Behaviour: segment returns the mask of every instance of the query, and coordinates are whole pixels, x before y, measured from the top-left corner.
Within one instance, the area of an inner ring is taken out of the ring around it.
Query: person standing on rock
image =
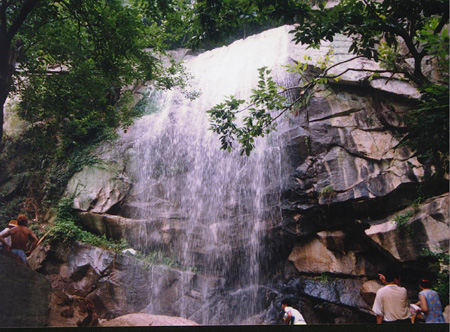
[[[19,215],[17,218],[18,226],[11,229],[6,232],[0,236],[0,240],[3,244],[7,250],[11,249],[11,252],[19,256],[22,262],[26,264],[26,258],[34,249],[38,243],[38,239],[32,231],[27,227],[28,221],[26,215]],[[11,238],[11,246],[5,240],[9,235]],[[26,251],[28,245],[31,240],[32,243],[30,251]]]
[[[288,325],[306,325],[306,323],[303,317],[298,310],[294,309],[291,305],[292,305],[290,299],[286,298],[281,301],[281,306],[285,313],[283,319],[284,322]]]
[[[376,314],[377,324],[386,323],[411,323],[409,305],[407,294],[407,290],[403,287],[399,287],[400,281],[399,273],[394,270],[388,270],[379,277],[386,285],[377,291],[372,310]]]

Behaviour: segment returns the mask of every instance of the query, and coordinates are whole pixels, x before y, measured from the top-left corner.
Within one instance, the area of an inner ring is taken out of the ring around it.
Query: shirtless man
[[[18,226],[14,228],[9,230],[0,237],[0,241],[4,244],[4,246],[7,250],[11,249],[11,252],[19,256],[24,263],[26,263],[26,256],[30,254],[34,249],[38,243],[38,239],[35,235],[31,230],[27,228],[28,221],[26,215],[19,215],[17,218]],[[11,247],[4,239],[9,236],[11,237]],[[32,241],[32,246],[29,251],[26,251],[27,246],[30,241]]]

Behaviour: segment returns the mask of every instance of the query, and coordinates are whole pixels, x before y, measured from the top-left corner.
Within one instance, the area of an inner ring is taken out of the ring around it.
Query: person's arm
[[[423,313],[428,314],[428,308],[426,299],[423,295],[419,294],[420,304],[421,310]]]
[[[9,236],[10,230],[9,230],[2,235],[0,235],[0,240],[3,244],[6,249],[9,250],[10,248],[10,247],[6,241],[3,239]]]
[[[381,324],[383,320],[384,316],[380,315],[377,314],[376,316],[377,324]]]
[[[32,231],[30,231],[29,238],[32,242],[32,245],[29,251],[26,252],[26,254],[28,257],[31,253],[36,247],[39,240],[38,239]]]
[[[292,315],[290,311],[287,312],[287,317],[285,319],[285,323],[288,323],[288,326],[292,318]]]
[[[380,294],[380,290],[378,290],[376,295],[372,309],[376,316],[377,324],[381,324],[384,318],[383,301],[381,298]]]

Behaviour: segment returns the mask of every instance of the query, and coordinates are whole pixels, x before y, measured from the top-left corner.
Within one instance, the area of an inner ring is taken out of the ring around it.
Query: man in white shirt
[[[291,308],[291,303],[290,299],[286,298],[282,300],[281,305],[282,309],[284,310],[285,314],[283,318],[283,321],[289,325],[306,325],[306,323],[303,317],[298,310],[297,310],[292,307]]]
[[[11,220],[4,230],[0,232],[0,236],[1,236],[11,229],[18,226],[18,224],[17,220]],[[4,239],[8,245],[9,246],[11,246],[11,237],[9,236]],[[0,248],[3,249],[2,247],[3,243],[0,242]]]
[[[372,310],[376,315],[378,324],[385,323],[411,323],[410,316],[409,303],[407,295],[407,290],[404,288],[399,286],[400,280],[398,272],[394,271],[386,271],[380,279],[386,282],[386,285],[378,290],[375,299]]]

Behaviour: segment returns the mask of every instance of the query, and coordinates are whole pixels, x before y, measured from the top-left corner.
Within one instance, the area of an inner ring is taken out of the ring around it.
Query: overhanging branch
[[[21,9],[18,15],[11,25],[11,26],[7,32],[6,30],[6,39],[8,42],[12,42],[11,41],[18,31],[20,27],[21,27],[28,16],[38,3],[42,1],[43,0],[25,0]]]

